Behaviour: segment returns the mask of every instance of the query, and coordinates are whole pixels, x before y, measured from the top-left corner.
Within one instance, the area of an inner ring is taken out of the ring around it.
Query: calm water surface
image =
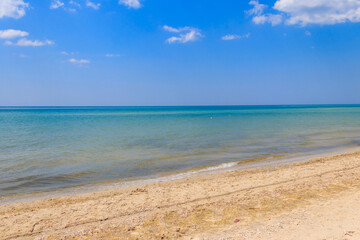
[[[197,167],[275,156],[329,150],[347,146],[354,146],[360,144],[360,106],[300,106],[210,107],[93,107],[29,108],[0,107],[0,196],[53,190],[67,187],[121,179],[131,179],[157,176],[165,173],[182,171]]]

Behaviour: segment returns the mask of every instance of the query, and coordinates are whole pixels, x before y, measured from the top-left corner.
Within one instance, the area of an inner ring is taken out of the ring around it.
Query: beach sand
[[[180,239],[329,239],[360,239],[360,151],[313,159],[305,162],[212,174],[171,181],[154,183],[136,187],[129,187],[115,190],[17,203],[0,206],[0,239]]]

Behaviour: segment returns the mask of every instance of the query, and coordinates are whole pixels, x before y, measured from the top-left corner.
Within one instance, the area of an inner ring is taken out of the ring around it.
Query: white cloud
[[[54,43],[53,41],[47,40],[43,41],[35,40],[29,40],[25,38],[22,38],[27,36],[30,34],[28,32],[17,30],[10,29],[6,30],[0,30],[0,39],[10,39],[23,37],[15,42],[9,40],[5,41],[5,45],[12,46],[29,46],[36,47],[48,45],[53,45]]]
[[[0,18],[7,17],[15,18],[17,19],[23,17],[26,13],[25,9],[28,7],[28,3],[26,3],[22,0],[0,0]]]
[[[248,33],[244,35],[238,35],[232,34],[226,35],[221,38],[223,40],[228,40],[226,41],[240,39],[244,38],[248,38],[250,37],[250,33]]]
[[[253,8],[247,11],[248,14],[253,15],[259,15],[263,14],[264,11],[268,6],[264,4],[260,4],[258,0],[251,0],[249,3],[249,4],[254,6]]]
[[[119,4],[127,6],[128,8],[132,8],[137,9],[143,6],[141,5],[140,0],[119,0]]]
[[[300,1],[286,0],[279,0],[274,4],[274,9],[284,13],[287,15],[286,23],[291,25],[294,24],[306,25],[309,24],[332,24],[348,22],[360,22],[360,0],[304,0]]]
[[[86,6],[89,7],[93,8],[94,10],[98,10],[100,8],[101,4],[99,3],[94,3],[88,0],[86,2]]]
[[[280,24],[282,21],[282,15],[278,14],[266,14],[262,15],[254,16],[253,19],[252,19],[255,24],[260,24],[269,23],[274,26]]]
[[[123,55],[120,54],[109,53],[104,56],[108,57],[119,57]]]
[[[75,6],[79,8],[82,6],[77,2],[70,0],[69,3],[70,4]]]
[[[20,38],[17,42],[7,41],[6,40],[5,45],[18,46],[22,46],[26,47],[29,46],[36,47],[48,45],[53,45],[54,43],[53,41],[47,40],[43,41],[35,40],[30,40],[23,38],[21,40]]]
[[[70,61],[69,62],[73,64],[80,64],[78,65],[89,64],[90,62],[91,61],[84,59],[76,59],[72,58],[68,60]]]
[[[247,12],[253,16],[253,21],[258,24],[269,22],[274,25],[276,25],[283,22],[288,25],[300,25],[304,26],[310,24],[314,24],[327,25],[348,22],[360,22],[360,0],[303,0],[299,1],[291,0],[277,0],[271,10],[274,14],[271,13],[263,14],[267,7],[257,1],[259,0],[252,0],[248,3],[255,7]]]
[[[248,3],[251,5],[253,5],[253,8],[247,11],[246,11],[249,15],[253,15],[252,21],[256,24],[262,24],[269,23],[274,26],[275,25],[277,25],[281,23],[283,19],[283,16],[280,14],[274,14],[268,13],[264,14],[265,9],[269,8],[268,7],[267,5],[259,3],[259,0],[252,0]]]
[[[61,8],[66,11],[71,12],[76,12],[77,10],[77,8],[81,8],[81,5],[77,2],[70,0],[67,5],[65,2],[64,2],[60,0],[52,0],[52,2],[50,6],[50,9],[56,9]],[[88,0],[86,3],[88,7],[93,7],[94,9],[99,7],[100,5],[98,6],[95,4],[91,2],[90,2],[88,6]],[[70,5],[72,6],[69,6]]]
[[[179,29],[165,25],[164,27],[163,25],[163,28],[165,31],[178,33],[179,32],[183,30],[183,29],[186,30],[186,28],[179,28]]]
[[[29,35],[29,33],[24,31],[17,30],[11,29],[7,29],[9,30],[0,30],[0,39],[10,39],[20,37],[24,37]]]
[[[56,9],[64,6],[64,3],[59,0],[53,0],[50,6],[50,9]]]
[[[199,29],[191,27],[174,28],[166,25],[162,27],[165,31],[175,33],[181,33],[177,36],[174,36],[167,39],[166,42],[170,44],[178,42],[179,43],[185,43],[195,41],[202,37],[202,34],[201,34]]]

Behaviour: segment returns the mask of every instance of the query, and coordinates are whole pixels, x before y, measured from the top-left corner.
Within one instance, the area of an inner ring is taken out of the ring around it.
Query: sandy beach
[[[245,1],[167,0],[0,0],[0,240],[311,240],[360,240],[360,66],[360,0],[249,0]]]
[[[148,184],[140,187],[131,187],[107,191],[17,203],[0,206],[0,239],[206,239],[360,239],[360,151],[312,159],[305,162],[212,174],[184,179]]]

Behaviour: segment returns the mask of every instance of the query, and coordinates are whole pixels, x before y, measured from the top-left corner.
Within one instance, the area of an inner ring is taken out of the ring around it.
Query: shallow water
[[[289,156],[300,153],[308,153],[316,151],[325,151],[342,147],[360,145],[360,105],[349,106],[252,106],[180,107],[58,107],[25,108],[5,107],[0,108],[0,196],[53,190],[73,186],[110,181],[120,179],[135,179],[141,177],[152,177],[164,173],[184,171],[196,167],[209,166],[253,159],[261,160],[273,156]]]

